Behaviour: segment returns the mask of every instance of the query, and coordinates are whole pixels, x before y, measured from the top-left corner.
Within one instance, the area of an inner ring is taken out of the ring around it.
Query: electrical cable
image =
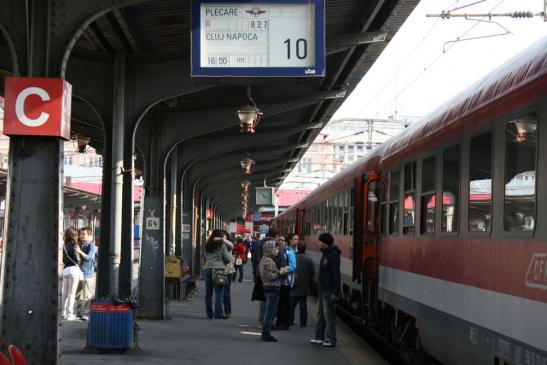
[[[361,115],[364,110],[374,102],[396,76],[403,66],[407,63],[417,50],[421,44],[425,41],[434,28],[441,19],[439,17],[428,30],[401,64],[394,72],[390,77],[383,85],[373,98],[361,108],[358,114]],[[456,0],[455,2],[450,5],[451,7],[460,1]]]
[[[457,42],[452,43],[436,58],[417,75],[393,98],[391,99],[378,110],[375,114],[378,114],[391,105],[391,103],[401,95],[411,86],[422,76],[450,50]],[[475,22],[471,27],[460,36],[457,38],[459,39],[465,36],[477,26],[481,22]],[[505,0],[499,0],[501,1],[488,12],[494,11],[498,6],[502,4]]]

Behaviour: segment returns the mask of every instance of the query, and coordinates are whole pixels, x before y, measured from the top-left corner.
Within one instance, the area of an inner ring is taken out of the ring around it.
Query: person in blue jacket
[[[330,233],[324,233],[319,236],[320,248],[322,252],[322,256],[319,265],[318,292],[317,322],[315,330],[315,338],[310,341],[311,343],[321,345],[325,347],[331,347],[335,346],[337,341],[336,334],[336,301],[340,294],[340,251],[338,247],[334,245],[334,239]]]
[[[83,277],[78,286],[78,291],[76,295],[76,312],[78,317],[82,320],[86,321],[89,319],[90,303],[95,296],[96,276],[96,258],[97,248],[92,238],[92,230],[88,227],[80,228],[79,235],[79,244],[76,249],[81,258],[80,268],[83,274]]]
[[[281,284],[276,325],[273,329],[278,330],[288,330],[290,325],[291,310],[290,299],[290,289],[292,286],[296,269],[296,256],[294,250],[287,246],[287,242],[283,236],[277,236],[277,242],[279,249],[279,253],[277,256],[275,261],[278,268],[286,268],[286,273],[280,279]],[[293,234],[288,237],[294,236]]]

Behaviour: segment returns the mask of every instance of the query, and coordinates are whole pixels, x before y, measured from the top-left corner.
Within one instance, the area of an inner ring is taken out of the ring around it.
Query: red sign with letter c
[[[43,78],[27,78],[7,77],[5,80],[4,125],[3,133],[7,135],[22,135],[55,136],[70,139],[71,97],[71,85],[63,79]]]

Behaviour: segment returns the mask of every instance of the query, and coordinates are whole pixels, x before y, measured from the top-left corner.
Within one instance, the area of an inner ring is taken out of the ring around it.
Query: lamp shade
[[[255,161],[249,158],[245,158],[245,159],[240,161],[240,165],[242,166],[244,174],[249,175],[251,174],[251,169],[252,167],[255,163]]]
[[[250,182],[246,180],[245,180],[241,182],[241,186],[244,192],[248,192],[249,186],[250,186]]]
[[[251,134],[255,133],[255,129],[263,114],[257,107],[249,104],[240,107],[237,111],[237,115],[239,119],[241,128],[241,132],[245,134]]]

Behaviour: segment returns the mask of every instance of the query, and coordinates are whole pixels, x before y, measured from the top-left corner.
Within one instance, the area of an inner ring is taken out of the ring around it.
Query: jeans
[[[234,274],[229,274],[228,276],[229,280],[228,280],[226,285],[224,285],[224,294],[223,298],[224,308],[224,312],[227,316],[231,314],[231,294],[230,296],[231,290],[231,284],[232,280],[230,280],[231,275],[235,276],[235,272]]]
[[[326,331],[326,340],[329,340],[334,346],[337,342],[336,335],[336,300],[330,299],[330,293],[320,291],[318,294],[317,321],[315,329],[315,339],[321,340],[325,340],[325,329]]]
[[[277,321],[276,322],[277,326],[284,327],[288,327],[290,323],[290,315],[291,311],[290,298],[290,286],[282,285],[280,289],[279,298],[277,317]]]
[[[213,317],[218,319],[223,318],[223,308],[222,308],[224,296],[224,285],[218,285],[214,284],[212,275],[213,269],[204,269],[204,276],[206,288],[205,300],[206,310],[207,316],[212,319]],[[212,300],[213,290],[214,289],[215,299],[214,314],[212,307]]]
[[[262,322],[263,322],[265,309],[266,304],[267,303],[263,301],[259,301],[259,321]]]
[[[244,273],[244,265],[237,265],[239,266],[235,266],[236,272],[237,273],[234,273],[233,279],[234,283],[236,281],[236,277],[239,270],[239,282],[242,282],[243,277]]]
[[[291,325],[294,324],[296,306],[300,303],[300,314],[299,318],[300,320],[300,326],[305,327],[307,323],[307,296],[292,296],[290,297],[291,301],[291,316],[290,321]]]
[[[279,298],[279,291],[274,291],[272,292],[265,292],[266,301],[265,310],[263,321],[262,331],[262,335],[270,335],[272,326],[273,318],[277,310],[277,306]]]

